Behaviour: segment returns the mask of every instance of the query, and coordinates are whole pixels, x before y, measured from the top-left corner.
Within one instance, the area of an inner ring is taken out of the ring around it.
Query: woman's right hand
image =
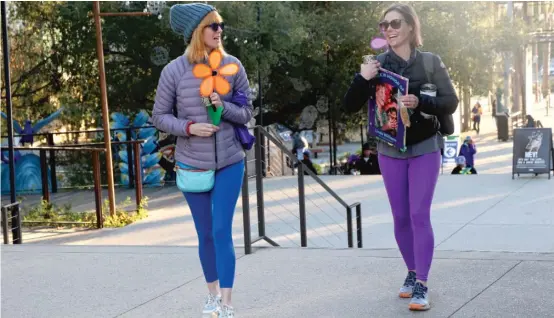
[[[380,67],[380,63],[378,61],[374,61],[367,64],[362,64],[361,67],[360,73],[364,79],[369,80],[373,79],[378,73]]]
[[[219,130],[219,127],[211,124],[203,123],[195,123],[190,125],[189,130],[190,134],[202,137],[209,137]]]

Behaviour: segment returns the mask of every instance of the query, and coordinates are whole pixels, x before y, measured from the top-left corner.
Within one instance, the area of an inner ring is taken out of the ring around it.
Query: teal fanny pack
[[[189,192],[198,193],[211,191],[214,185],[215,181],[215,170],[206,170],[193,167],[184,164],[177,161],[175,165],[177,187],[183,192]]]

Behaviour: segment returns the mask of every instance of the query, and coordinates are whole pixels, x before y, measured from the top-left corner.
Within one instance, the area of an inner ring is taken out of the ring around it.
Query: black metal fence
[[[57,193],[60,188],[74,189],[92,185],[94,178],[93,168],[88,160],[83,160],[80,156],[75,157],[73,152],[64,153],[63,151],[50,151],[48,158],[48,165],[51,183],[51,193]],[[14,135],[14,137],[32,137],[35,144],[40,143],[48,147],[74,147],[96,145],[103,146],[104,129],[95,129],[91,130],[85,130],[41,133],[20,135]],[[156,129],[151,125],[148,126],[117,128],[110,129],[112,137],[112,153],[119,153],[119,146],[125,146],[125,150],[128,158],[132,158],[133,148],[133,142],[144,142],[138,139],[133,140],[133,134],[138,136],[137,132],[143,129]],[[126,186],[131,189],[135,187],[135,163],[129,159],[127,163],[128,165],[128,182]],[[174,182],[173,166],[162,157],[159,163],[167,173],[166,182]],[[61,185],[57,182],[60,176],[66,176],[72,181],[67,185]],[[175,143],[170,135],[167,139],[160,142],[165,145]],[[106,175],[100,174],[102,183],[106,184]],[[104,156],[100,156],[100,161],[102,165],[105,160]],[[119,177],[117,168],[114,172],[114,177]],[[118,140],[120,134],[123,141]],[[8,136],[1,136],[4,138]]]
[[[10,231],[12,235],[12,244],[22,244],[21,216],[20,211],[20,202],[15,202],[1,207],[1,216],[2,228],[4,244],[9,244],[10,241],[9,236]]]
[[[105,152],[103,147],[104,143],[90,143],[86,144],[63,145],[43,147],[14,147],[15,150],[31,150],[39,151],[40,157],[41,186],[42,194],[42,201],[51,202],[51,196],[50,189],[54,192],[55,187],[54,176],[49,179],[48,172],[49,163],[54,158],[56,152],[89,152],[91,155],[93,182],[96,222],[96,228],[103,228],[102,193],[101,166],[100,154]],[[141,150],[140,146],[144,141],[142,140],[133,140],[135,141],[113,142],[112,144],[129,146],[132,149],[129,162],[133,162],[134,174],[140,177],[142,168],[140,156]],[[137,211],[141,204],[143,193],[142,183],[140,178],[134,178],[134,184],[136,204]],[[88,222],[57,221],[47,223],[51,225],[74,225],[91,224]],[[44,224],[44,221],[23,221],[23,223],[37,223]],[[1,150],[7,150],[7,147],[2,147]]]
[[[264,172],[263,165],[265,157],[262,148],[267,147],[265,140],[272,143],[276,147],[284,154],[292,164],[297,166],[298,203],[299,207],[298,214],[300,230],[300,247],[308,247],[306,208],[305,179],[305,174],[309,175],[314,180],[333,198],[345,209],[347,243],[349,248],[355,247],[363,248],[362,230],[361,204],[357,202],[353,204],[348,204],[340,197],[315,174],[310,170],[289,151],[280,141],[265,130],[264,128],[257,126],[254,130],[257,141],[253,148],[255,160],[245,160],[245,172],[243,181],[242,196],[245,253],[248,254],[252,253],[252,245],[260,241],[265,241],[273,246],[279,246],[275,241],[268,237],[266,230],[264,195]],[[256,238],[252,239],[251,235],[250,212],[250,198],[249,179],[255,178],[257,210],[258,234]],[[249,164],[255,164],[256,172],[254,176],[249,176],[248,171]],[[354,244],[354,236],[353,213],[355,213],[356,223],[356,244]]]

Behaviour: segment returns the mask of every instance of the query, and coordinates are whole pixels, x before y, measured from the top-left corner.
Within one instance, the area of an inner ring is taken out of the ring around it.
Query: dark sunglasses
[[[397,29],[401,28],[402,22],[404,20],[400,19],[394,19],[391,21],[383,21],[379,23],[379,28],[382,32],[386,31],[389,27],[389,26],[393,28],[393,29]]]
[[[209,27],[215,32],[217,32],[221,26],[222,31],[223,29],[224,31],[224,26],[225,26],[224,22],[220,22],[222,23],[213,23],[205,27]]]

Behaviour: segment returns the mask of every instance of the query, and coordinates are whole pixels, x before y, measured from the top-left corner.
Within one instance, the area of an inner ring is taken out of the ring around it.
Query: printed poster
[[[549,128],[521,128],[517,129],[514,129],[513,158],[513,173],[549,173],[550,170],[552,150],[552,130]]]
[[[375,99],[370,99],[368,104],[369,124],[368,133],[380,140],[402,151],[406,149],[405,140],[405,128],[400,117],[400,111],[397,99],[400,96],[406,95],[408,91],[408,79],[399,75],[384,69],[380,69],[378,76],[379,83],[376,88],[376,94]]]

